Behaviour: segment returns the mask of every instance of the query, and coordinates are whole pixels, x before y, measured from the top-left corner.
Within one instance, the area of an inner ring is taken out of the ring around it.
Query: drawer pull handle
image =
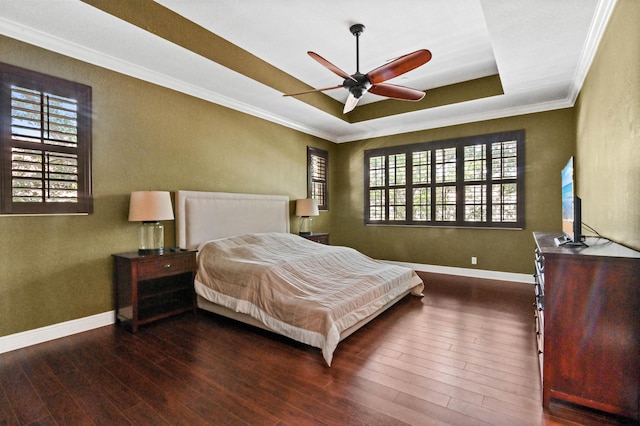
[[[167,269],[171,267],[171,264],[167,264],[163,265],[164,268]]]

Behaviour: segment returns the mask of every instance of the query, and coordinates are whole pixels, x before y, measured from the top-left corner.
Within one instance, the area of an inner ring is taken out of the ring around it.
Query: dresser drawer
[[[144,280],[178,274],[192,271],[192,264],[193,256],[189,255],[177,257],[174,256],[168,259],[160,257],[155,259],[143,260],[139,260],[137,265],[138,273],[138,280]]]

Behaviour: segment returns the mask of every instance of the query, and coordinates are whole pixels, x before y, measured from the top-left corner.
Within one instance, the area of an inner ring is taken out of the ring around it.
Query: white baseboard
[[[405,262],[387,261],[388,262],[408,267],[416,271],[436,273],[487,279],[516,282],[520,283],[533,284],[535,283],[533,275],[518,273],[513,273],[497,271],[464,268],[422,264],[410,263]]]
[[[91,316],[52,325],[6,336],[0,337],[0,354],[63,337],[115,323],[115,311],[110,311]],[[408,267],[417,271],[437,273],[488,279],[534,284],[533,275],[464,268],[410,263],[405,262],[387,261],[388,262]]]
[[[115,311],[110,311],[90,316],[55,324],[6,336],[0,337],[0,354],[63,337],[89,330],[112,324],[115,322]]]

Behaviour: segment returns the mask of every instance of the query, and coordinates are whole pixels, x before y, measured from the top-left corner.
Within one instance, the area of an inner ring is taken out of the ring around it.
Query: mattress
[[[274,331],[311,346],[321,348],[326,362],[330,365],[342,331],[371,316],[404,293],[410,292],[421,297],[424,284],[412,269],[371,259],[351,248],[319,244],[292,234],[275,232],[244,235],[205,242],[199,246],[196,292],[211,302],[250,316]]]

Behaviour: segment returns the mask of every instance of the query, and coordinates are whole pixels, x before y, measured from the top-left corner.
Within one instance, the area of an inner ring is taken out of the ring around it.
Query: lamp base
[[[312,218],[308,216],[302,216],[300,222],[299,235],[303,236],[307,236],[312,234]]]
[[[164,254],[164,248],[158,248],[156,249],[139,249],[138,252],[139,255],[155,255]]]
[[[144,221],[140,228],[139,254],[162,254],[164,251],[164,228],[160,221]]]

